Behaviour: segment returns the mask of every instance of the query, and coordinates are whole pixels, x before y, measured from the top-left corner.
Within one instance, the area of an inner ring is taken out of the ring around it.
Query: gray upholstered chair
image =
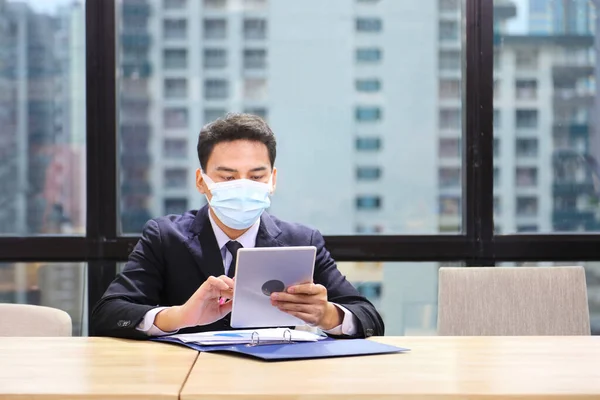
[[[36,336],[57,337],[66,337],[72,335],[72,321],[70,315],[63,311],[58,309],[43,306],[19,304],[6,304],[2,303],[0,306],[0,336],[13,336],[32,337]]]
[[[585,272],[582,267],[469,267],[465,268],[439,268],[438,319],[438,334],[445,336],[477,336],[580,335],[590,335],[590,321],[586,285]]]

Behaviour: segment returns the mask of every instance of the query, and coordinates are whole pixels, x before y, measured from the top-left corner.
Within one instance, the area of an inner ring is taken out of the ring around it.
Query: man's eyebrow
[[[222,166],[220,166],[216,167],[216,171],[229,172],[233,173],[238,172],[236,169],[231,168]]]
[[[250,172],[259,172],[268,170],[269,169],[265,166],[260,166],[262,167],[257,167],[250,170]]]

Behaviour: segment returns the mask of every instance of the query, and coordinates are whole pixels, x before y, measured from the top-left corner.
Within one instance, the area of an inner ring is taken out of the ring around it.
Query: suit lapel
[[[203,208],[199,209],[195,218],[190,227],[190,235],[185,243],[187,247],[200,269],[207,278],[210,276],[219,276],[224,274],[223,260],[221,254],[218,244],[208,217],[208,206],[204,206]]]
[[[257,235],[255,247],[281,247],[285,245],[276,239],[282,233],[278,226],[274,223],[272,219],[268,213],[264,212],[261,216],[261,221]]]

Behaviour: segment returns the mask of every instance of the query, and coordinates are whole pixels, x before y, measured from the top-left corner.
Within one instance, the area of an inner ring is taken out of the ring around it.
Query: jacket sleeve
[[[340,305],[344,307],[355,315],[358,322],[356,337],[384,336],[384,323],[380,315],[372,303],[359,293],[338,269],[335,262],[328,251],[325,247],[325,242],[320,232],[315,230],[312,235],[311,244],[316,247],[315,274],[314,272],[315,282],[326,287],[329,301]]]
[[[147,334],[136,329],[146,313],[159,305],[164,279],[164,271],[165,265],[162,250],[159,224],[154,220],[150,220],[145,225],[140,239],[131,253],[123,271],[116,277],[92,311],[90,335],[99,336],[107,336],[136,339],[143,339],[148,338]]]

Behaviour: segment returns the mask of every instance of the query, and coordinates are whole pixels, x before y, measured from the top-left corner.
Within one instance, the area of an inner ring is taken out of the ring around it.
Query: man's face
[[[262,142],[243,140],[237,140],[228,142],[221,142],[215,145],[207,161],[205,174],[209,176],[215,183],[238,179],[246,179],[261,182],[268,183],[272,174],[272,191],[275,191],[276,177],[276,169],[271,167],[269,155],[267,147]],[[196,170],[196,182],[198,190],[203,194],[207,194],[209,201],[212,197],[205,182],[202,178],[201,169]]]

